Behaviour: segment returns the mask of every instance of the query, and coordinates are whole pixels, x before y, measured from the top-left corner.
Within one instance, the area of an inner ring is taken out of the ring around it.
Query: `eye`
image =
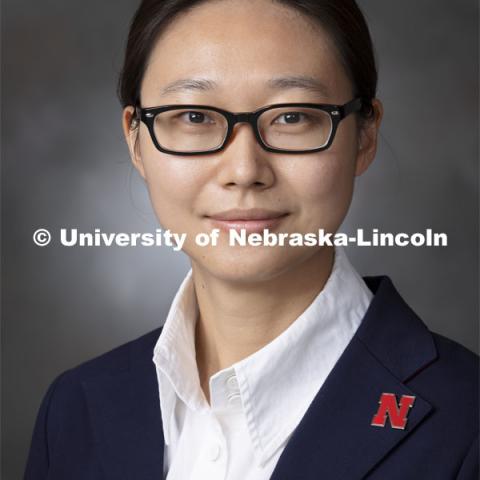
[[[305,114],[298,112],[286,112],[286,113],[279,115],[274,123],[287,124],[295,124],[299,123],[303,120],[305,120],[308,116]],[[284,118],[284,121],[276,121],[281,118]]]
[[[196,124],[211,124],[215,123],[207,114],[202,112],[196,111],[188,111],[182,113],[178,115],[181,119],[186,121],[187,123]]]

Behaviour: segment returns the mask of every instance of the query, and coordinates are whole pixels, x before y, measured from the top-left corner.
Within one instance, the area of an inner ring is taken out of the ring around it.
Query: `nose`
[[[271,159],[272,154],[264,150],[257,141],[252,126],[240,120],[234,127],[231,135],[221,154],[221,167],[219,170],[218,178],[222,185],[229,187],[238,186],[236,187],[263,189],[270,187],[274,182],[275,178],[274,171]]]

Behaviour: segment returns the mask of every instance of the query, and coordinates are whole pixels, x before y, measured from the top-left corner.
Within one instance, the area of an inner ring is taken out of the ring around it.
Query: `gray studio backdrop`
[[[57,233],[60,227],[76,227],[86,232],[98,228],[106,232],[149,232],[158,227],[143,183],[131,167],[121,131],[120,108],[115,96],[115,85],[121,63],[128,24],[138,1],[3,0],[2,6],[2,386],[3,480],[20,480],[36,413],[47,386],[58,373],[162,325],[174,294],[189,265],[184,255],[166,248],[64,248],[55,243],[42,249],[33,244],[32,233],[41,226]],[[357,228],[415,232],[429,228],[449,234],[448,248],[349,248],[349,256],[362,274],[389,274],[401,293],[431,328],[478,352],[478,250],[478,167],[477,2],[473,0],[436,0],[404,1],[362,0],[377,48],[380,71],[379,97],[384,101],[385,114],[378,156],[370,171],[357,182],[355,200],[342,230],[349,232]]]

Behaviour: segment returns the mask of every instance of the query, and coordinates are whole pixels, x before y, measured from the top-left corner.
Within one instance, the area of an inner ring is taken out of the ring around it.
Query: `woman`
[[[355,177],[364,173],[374,159],[383,106],[376,96],[377,75],[369,31],[354,0],[145,1],[141,3],[132,24],[119,89],[123,109],[123,127],[133,164],[147,184],[152,204],[161,224],[173,232],[187,234],[183,249],[189,255],[192,267],[174,299],[165,326],[59,376],[49,388],[38,415],[25,479],[290,479],[475,479],[478,475],[477,357],[456,343],[429,331],[399,296],[388,277],[360,278],[340,248],[328,245],[302,246],[230,245],[231,232],[301,234],[338,231],[350,205]],[[218,230],[217,245],[199,246],[196,235]]]

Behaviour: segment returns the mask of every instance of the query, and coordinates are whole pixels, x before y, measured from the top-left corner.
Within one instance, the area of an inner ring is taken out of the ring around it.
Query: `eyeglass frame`
[[[346,117],[352,113],[360,111],[364,106],[371,104],[361,97],[357,97],[343,105],[316,103],[282,103],[265,106],[251,112],[244,112],[234,113],[214,106],[194,104],[175,104],[144,108],[137,106],[135,110],[137,116],[147,127],[155,147],[163,153],[182,156],[205,155],[219,152],[224,149],[231,137],[234,126],[238,123],[247,123],[251,125],[257,141],[264,150],[274,153],[297,154],[315,153],[326,150],[332,145],[339,123]],[[329,138],[326,144],[315,149],[301,150],[289,150],[272,147],[266,144],[261,137],[258,126],[258,118],[266,111],[284,107],[303,107],[319,109],[329,114],[332,126]],[[207,109],[221,114],[227,120],[227,130],[221,145],[212,149],[203,151],[182,152],[170,150],[160,145],[155,135],[154,124],[156,115],[167,111],[184,109]]]

